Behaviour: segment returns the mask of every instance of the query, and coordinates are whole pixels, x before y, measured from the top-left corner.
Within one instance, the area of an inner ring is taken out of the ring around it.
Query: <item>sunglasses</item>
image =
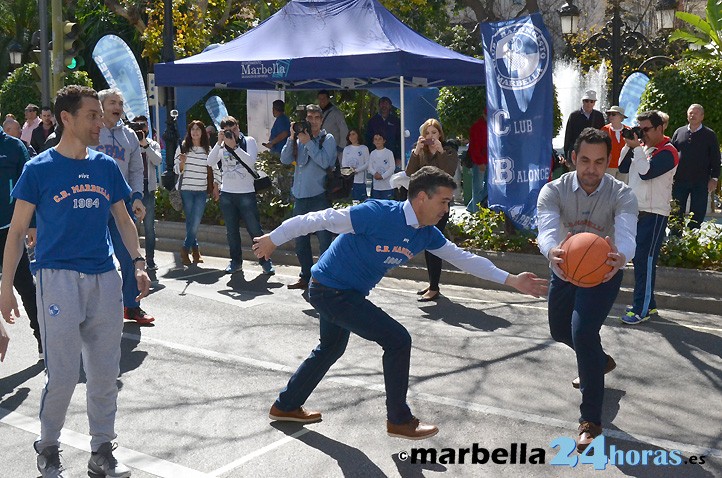
[[[597,101],[595,100],[586,99],[582,101],[585,103],[594,103]]]
[[[640,127],[639,129],[644,133],[646,133],[651,130],[655,129],[654,125],[649,127]]]
[[[614,112],[610,112],[606,114],[608,115],[606,116],[616,116],[620,114]]]

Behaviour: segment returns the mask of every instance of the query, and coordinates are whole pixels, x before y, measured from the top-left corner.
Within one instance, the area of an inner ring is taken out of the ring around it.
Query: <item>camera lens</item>
[[[229,139],[232,139],[233,137],[233,133],[231,131],[225,130],[224,132],[224,136]]]

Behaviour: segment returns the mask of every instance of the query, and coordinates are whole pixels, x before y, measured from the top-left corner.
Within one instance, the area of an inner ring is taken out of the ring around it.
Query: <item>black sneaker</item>
[[[48,446],[39,453],[37,457],[37,468],[43,478],[63,478],[62,472],[64,471],[60,459],[60,451],[58,446]]]
[[[88,464],[88,475],[92,478],[102,478],[106,477],[113,478],[126,478],[131,476],[131,470],[126,466],[118,462],[112,453],[117,447],[117,443],[105,442],[98,448],[97,452],[92,452]]]

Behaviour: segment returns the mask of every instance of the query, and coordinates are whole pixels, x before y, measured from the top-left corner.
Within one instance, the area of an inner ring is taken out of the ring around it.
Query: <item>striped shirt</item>
[[[193,146],[186,154],[185,166],[183,172],[181,190],[190,191],[206,191],[207,187],[207,179],[208,155],[202,147]],[[180,147],[176,150],[174,168],[175,173],[180,175],[180,160],[181,150]],[[217,165],[213,165],[214,183],[220,184],[221,180],[220,172]]]

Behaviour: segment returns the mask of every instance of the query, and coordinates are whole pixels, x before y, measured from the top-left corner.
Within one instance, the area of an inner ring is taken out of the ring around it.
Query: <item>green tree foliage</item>
[[[5,78],[10,67],[9,62],[8,48],[13,42],[17,42],[21,46],[24,60],[28,59],[32,48],[31,43],[32,33],[38,29],[38,23],[37,0],[2,0],[0,3],[0,78]]]
[[[24,116],[24,108],[29,103],[33,103],[37,105],[41,105],[41,98],[40,93],[36,87],[33,79],[32,72],[35,63],[29,63],[13,71],[8,77],[5,82],[0,85],[0,105],[3,115],[10,113],[14,114],[16,118],[22,119]],[[67,75],[65,79],[65,85],[76,84],[93,87],[92,83],[86,72],[80,71],[76,71]]]
[[[455,137],[468,138],[470,127],[482,114],[486,106],[486,89],[482,86],[477,87],[445,87],[440,89],[437,108],[440,120],[443,126],[446,137],[450,138]]]
[[[674,31],[670,37],[670,41],[679,40],[697,45],[700,49],[687,52],[690,56],[704,58],[722,58],[722,3],[718,0],[708,0],[705,13],[705,19],[699,16],[688,12],[678,11],[675,15],[690,26],[693,31],[688,31],[679,29]]]
[[[718,132],[722,131],[722,97],[719,92],[722,81],[722,60],[689,59],[675,63],[659,72],[651,79],[641,99],[640,111],[655,109],[662,110],[670,115],[670,124],[667,133],[671,134],[675,129],[686,124],[686,112],[690,104],[697,103],[702,105],[705,109],[704,124]]]

